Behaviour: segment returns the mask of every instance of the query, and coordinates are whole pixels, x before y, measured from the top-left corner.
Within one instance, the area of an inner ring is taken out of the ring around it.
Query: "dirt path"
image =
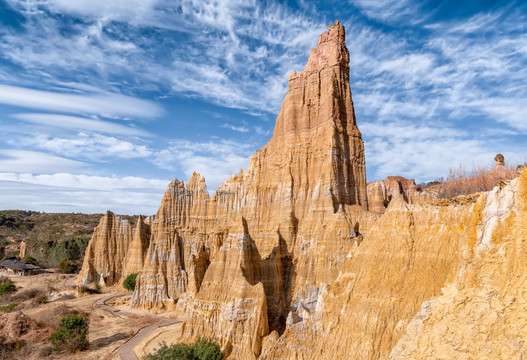
[[[142,315],[140,314],[122,311],[106,304],[108,300],[128,295],[131,293],[121,293],[119,294],[113,294],[100,298],[95,301],[93,305],[99,308],[112,313],[117,316],[125,315],[126,316],[143,317],[158,321],[158,323],[144,327],[125,343],[118,348],[119,353],[121,360],[138,360],[138,358],[133,350],[138,344],[158,328],[178,323],[181,321],[171,318],[152,315]]]

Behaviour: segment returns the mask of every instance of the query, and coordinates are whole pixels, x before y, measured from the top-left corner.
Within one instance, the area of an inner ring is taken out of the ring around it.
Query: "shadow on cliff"
[[[263,259],[255,243],[249,234],[245,220],[244,227],[248,252],[248,260],[242,268],[242,272],[245,278],[250,285],[254,285],[258,283],[262,283],[266,297],[269,332],[276,331],[281,335],[285,331],[287,315],[289,311],[291,300],[291,290],[295,275],[292,259],[292,255],[289,253],[287,243],[278,230],[277,233],[278,237],[277,244],[272,250],[270,254]]]

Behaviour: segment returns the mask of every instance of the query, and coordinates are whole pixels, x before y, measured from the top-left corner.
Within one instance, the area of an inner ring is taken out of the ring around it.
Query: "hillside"
[[[23,239],[26,243],[26,254],[34,257],[46,266],[55,267],[61,258],[68,258],[73,261],[77,261],[83,258],[85,249],[102,214],[60,213],[42,213],[33,211],[11,210],[1,210],[0,215],[0,246],[4,246],[7,254],[17,254],[18,248]],[[133,224],[134,217],[125,217]]]

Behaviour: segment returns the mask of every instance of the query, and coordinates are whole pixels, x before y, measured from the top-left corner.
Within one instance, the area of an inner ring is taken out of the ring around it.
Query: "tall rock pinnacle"
[[[309,191],[324,189],[324,193],[319,197],[326,197],[329,193],[335,212],[341,204],[367,206],[364,146],[356,121],[349,83],[349,53],[345,43],[345,28],[337,22],[329,26],[329,30],[320,35],[317,47],[312,50],[307,64],[304,70],[298,74],[293,71],[289,78],[288,90],[277,119],[273,137],[267,146],[283,149],[273,155],[283,157],[283,152],[297,155],[290,165],[293,176],[302,182],[295,184]],[[307,172],[311,176],[302,176],[302,171]],[[300,169],[306,165],[308,169]]]
[[[200,335],[221,339],[222,345],[229,345],[238,358],[250,359],[260,353],[262,344],[260,339],[272,331],[284,331],[288,317],[297,321],[314,309],[313,301],[324,287],[336,279],[357,238],[357,218],[367,206],[364,147],[355,118],[349,82],[349,54],[345,44],[345,28],[337,23],[329,26],[329,31],[322,33],[303,72],[291,74],[286,94],[270,141],[253,155],[246,171],[241,171],[222,183],[210,199],[204,178],[195,173],[186,183],[175,179],[170,183],[150,228],[151,235],[147,242],[140,239],[143,227],[138,228],[135,242],[129,239],[126,243],[135,252],[126,259],[135,259],[133,264],[142,264],[136,256],[145,256],[132,299],[132,305],[147,308],[183,308],[188,323],[184,336]],[[94,279],[99,257],[104,255],[104,249],[94,249],[107,243],[95,237],[85,260],[81,280]],[[249,342],[243,334],[255,334]],[[142,246],[149,243],[148,251]]]

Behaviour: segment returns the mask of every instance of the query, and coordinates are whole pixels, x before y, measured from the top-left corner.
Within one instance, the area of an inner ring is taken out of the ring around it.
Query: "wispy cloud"
[[[170,146],[156,154],[154,161],[159,167],[173,170],[180,169],[189,179],[192,174],[195,171],[205,177],[209,191],[214,192],[219,185],[224,180],[229,178],[233,173],[237,173],[240,168],[247,168],[251,154],[256,150],[249,144],[226,140],[202,142],[192,142],[184,140],[177,140],[171,142]]]
[[[175,94],[198,97],[225,106],[246,109],[250,111],[259,110],[276,112],[286,89],[287,74],[293,69],[302,67],[310,48],[316,44],[316,37],[327,25],[297,13],[286,6],[272,3],[265,7],[258,3],[232,0],[219,2],[199,1],[184,1],[175,7],[169,1],[135,1],[131,4],[123,1],[93,1],[88,5],[81,1],[43,1],[29,0],[22,3],[9,1],[13,7],[25,13],[25,32],[13,34],[6,30],[0,30],[2,56],[28,70],[27,74],[42,78],[41,68],[46,68],[48,79],[84,76],[83,82],[94,85],[104,83],[113,87],[123,87],[122,79],[126,77],[126,87],[159,90],[170,90]],[[162,36],[151,42],[144,35],[143,28],[158,28]],[[60,30],[65,18],[71,23],[67,32]],[[61,14],[60,19],[52,14]],[[132,26],[121,26],[124,22]]]
[[[105,161],[121,159],[147,158],[153,154],[153,150],[144,145],[141,145],[128,141],[95,133],[93,134],[79,133],[72,137],[52,137],[44,135],[39,135],[31,137],[21,137],[8,142],[13,146],[18,145],[35,148],[55,154],[64,156],[68,156],[93,162],[96,161]]]
[[[121,214],[138,214],[151,215],[155,214],[163,193],[169,181],[168,179],[153,179],[137,177],[109,177],[78,175],[67,173],[55,173],[47,175],[36,175],[25,173],[0,173],[0,209],[24,209],[53,212],[79,212],[102,213],[110,209]]]
[[[223,128],[226,128],[237,132],[244,133],[248,132],[249,130],[247,127],[243,126],[236,126],[231,124],[225,123],[224,124],[220,126]]]
[[[408,23],[418,23],[424,20],[422,17],[418,17],[414,16],[418,13],[418,3],[407,0],[350,0],[350,3],[357,7],[369,18],[383,22],[392,23],[400,22],[402,20]]]
[[[67,129],[77,131],[95,131],[109,134],[130,135],[150,136],[147,132],[143,130],[110,122],[97,119],[84,118],[58,114],[28,113],[13,114],[12,117],[23,121],[47,127]]]
[[[19,150],[0,149],[0,169],[4,172],[31,172],[43,174],[64,171],[70,171],[78,169],[85,165],[84,163],[77,161],[55,156],[40,152]]]
[[[84,94],[52,92],[20,87],[5,85],[0,85],[0,103],[10,105],[41,110],[58,111],[69,113],[93,114],[108,117],[137,117],[150,118],[159,116],[164,112],[160,106],[148,101],[114,93],[88,93]],[[43,117],[26,117],[24,118],[34,120],[38,118],[43,122]],[[72,122],[71,117],[68,121]]]

